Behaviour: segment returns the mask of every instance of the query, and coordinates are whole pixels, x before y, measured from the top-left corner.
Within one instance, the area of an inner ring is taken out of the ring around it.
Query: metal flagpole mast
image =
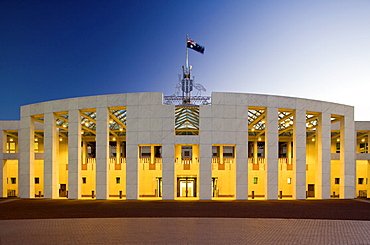
[[[194,50],[203,54],[205,49],[192,40],[188,38],[188,34],[186,34],[185,46],[186,50],[185,65],[182,66],[183,73],[178,76],[179,80],[175,88],[176,90],[174,96],[164,96],[167,101],[166,103],[173,104],[172,100],[173,101],[177,101],[182,100],[182,105],[189,106],[195,106],[192,104],[192,99],[195,102],[202,102],[202,104],[209,104],[210,97],[208,96],[198,96],[198,93],[196,96],[192,96],[191,94],[194,88],[198,91],[199,95],[200,95],[200,91],[207,91],[201,84],[194,84],[194,77],[191,76],[192,71],[192,67],[189,63],[189,48]],[[179,94],[182,92],[182,95]]]
[[[184,68],[183,66],[183,76],[181,80],[182,92],[183,96],[183,104],[190,104],[191,96],[191,92],[193,88],[193,82],[191,78],[191,66],[189,66],[189,62],[188,45],[188,34],[186,34],[186,63]]]
[[[185,44],[186,48],[186,66],[185,67],[187,71],[189,69],[189,65],[188,52],[187,44],[188,38],[188,34],[186,34],[186,46]]]

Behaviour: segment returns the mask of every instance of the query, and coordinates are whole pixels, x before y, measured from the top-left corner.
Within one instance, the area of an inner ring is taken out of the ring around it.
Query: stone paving
[[[311,244],[370,244],[370,221],[334,220],[294,219],[226,218],[77,218],[73,219],[40,219],[18,220],[0,220],[0,244]]]
[[[7,244],[311,244],[370,244],[370,199],[341,200],[243,201],[220,202],[208,201],[135,201],[93,200],[58,200],[36,199],[4,199],[0,200],[0,245]]]

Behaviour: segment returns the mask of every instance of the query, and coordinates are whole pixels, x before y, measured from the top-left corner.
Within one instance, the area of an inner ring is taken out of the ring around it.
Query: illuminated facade
[[[370,131],[370,122],[354,122],[354,107],[333,103],[297,98],[267,95],[213,92],[211,98],[211,103],[203,105],[172,105],[164,103],[163,93],[137,93],[106,95],[66,99],[21,106],[21,121],[0,121],[0,159],[2,163],[0,170],[0,192],[3,197],[18,196],[22,198],[48,198],[147,199],[179,200],[198,199],[202,200],[235,199],[239,200],[254,199],[315,199],[370,197],[370,154],[368,150],[368,142]]]

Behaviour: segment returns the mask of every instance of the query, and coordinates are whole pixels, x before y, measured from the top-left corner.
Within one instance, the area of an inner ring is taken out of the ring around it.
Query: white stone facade
[[[297,98],[268,95],[213,92],[210,105],[199,105],[198,129],[192,135],[176,134],[176,125],[175,110],[175,105],[163,104],[163,93],[137,93],[106,95],[66,99],[21,106],[21,121],[0,121],[0,159],[3,164],[0,170],[0,192],[3,197],[14,195],[23,198],[32,198],[36,197],[51,198],[143,199],[147,198],[168,200],[189,198],[205,200],[218,199],[304,199],[355,198],[360,194],[369,196],[370,156],[368,149],[368,136],[370,132],[370,122],[354,122],[354,107],[333,103]]]

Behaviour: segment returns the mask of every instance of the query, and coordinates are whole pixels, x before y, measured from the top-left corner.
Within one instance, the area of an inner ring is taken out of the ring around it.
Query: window
[[[287,178],[287,184],[291,184],[292,178]]]
[[[96,142],[94,141],[92,142],[87,142],[87,157],[90,158],[95,158],[96,156]]]
[[[248,145],[248,158],[250,158],[254,157],[254,142],[250,142],[249,140]]]
[[[116,177],[116,184],[120,184],[120,177]]]
[[[16,184],[16,178],[11,178],[11,184]]]
[[[190,151],[184,151],[184,157],[190,157]]]
[[[253,182],[254,184],[258,184],[258,177],[254,177],[254,181]]]
[[[82,177],[82,183],[85,184],[86,184],[86,177]]]
[[[279,158],[287,158],[287,143],[285,142],[279,142],[279,146],[278,150]]]
[[[335,184],[340,184],[340,178],[335,178]]]
[[[162,158],[162,147],[160,146],[154,146],[154,156],[157,158]]]
[[[35,177],[35,184],[39,184],[39,177]]]
[[[143,158],[150,158],[151,156],[151,150],[150,148],[152,147],[148,146],[140,146],[140,157]]]
[[[336,153],[340,153],[340,143],[336,143]]]
[[[8,142],[7,145],[7,153],[16,153],[15,144],[15,142]]]
[[[212,146],[212,157],[219,157],[219,151],[220,153],[219,147],[220,146]]]
[[[260,158],[264,158],[265,156],[265,142],[258,142],[257,145],[257,156]]]
[[[233,158],[234,156],[234,147],[232,146],[224,146],[223,149],[223,157],[228,157]]]
[[[360,143],[359,153],[368,153],[368,143]]]
[[[364,184],[364,178],[358,178],[358,184]]]
[[[117,142],[115,141],[112,142],[111,140],[109,143],[109,157],[113,158],[117,156]]]
[[[191,158],[192,156],[192,146],[182,146],[182,158]]]

